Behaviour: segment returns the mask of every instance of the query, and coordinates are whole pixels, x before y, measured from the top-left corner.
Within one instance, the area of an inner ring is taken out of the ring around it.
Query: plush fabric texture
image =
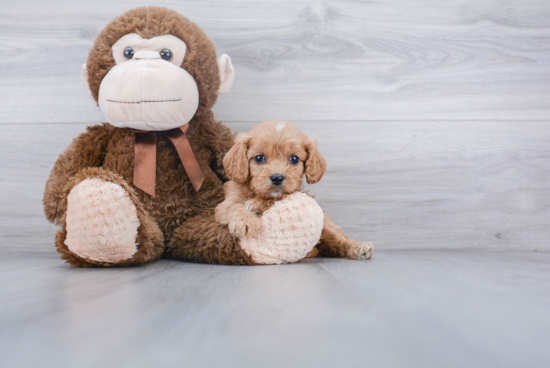
[[[57,207],[59,216],[55,220],[61,227],[56,236],[56,240],[55,245],[62,258],[73,265],[81,267],[114,267],[131,265],[159,259],[163,253],[165,248],[165,238],[155,219],[150,215],[138,198],[135,190],[120,176],[103,168],[95,167],[87,167],[78,171],[66,181],[60,193],[61,197]],[[137,252],[129,259],[113,262],[96,261],[88,258],[82,257],[71,251],[64,242],[68,235],[67,226],[67,220],[68,196],[74,187],[88,179],[96,179],[105,182],[113,183],[123,188],[135,206],[138,220],[140,224],[136,240]],[[59,159],[58,163],[70,165],[71,162]],[[69,147],[66,151],[73,152],[73,147]]]
[[[114,44],[112,50],[116,63],[106,75],[100,85],[98,101],[99,107],[109,123],[120,128],[127,127],[139,130],[152,131],[159,131],[173,129],[185,124],[191,120],[197,110],[199,102],[199,93],[197,85],[192,76],[184,69],[180,67],[185,56],[186,46],[184,42],[171,35],[164,35],[145,40],[135,33],[124,36]],[[159,51],[169,47],[172,54],[172,61],[162,60]],[[135,52],[132,59],[125,59],[124,50],[130,46]]]
[[[264,212],[261,218],[262,222],[262,228],[259,234],[253,237],[245,236],[240,239],[240,247],[258,264],[273,264],[292,263],[304,258],[315,246],[319,241],[323,228],[324,214],[321,208],[314,199],[305,193],[297,192],[279,201],[275,202],[273,206]]]
[[[243,251],[239,243],[239,239],[230,233],[227,225],[221,224],[215,221],[213,209],[200,215],[189,219],[174,231],[173,237],[167,245],[165,253],[167,257],[178,259],[193,260],[197,262],[201,262],[215,264],[240,265],[252,265],[256,264],[250,255]]]
[[[88,57],[87,66],[89,86],[93,97],[97,102],[101,82],[105,76],[116,63],[112,53],[112,46],[122,37],[133,32],[146,39],[164,35],[172,35],[182,40],[188,47],[181,67],[191,74],[198,86],[200,98],[199,105],[196,116],[200,116],[211,109],[216,102],[221,81],[218,66],[215,47],[210,39],[198,25],[182,15],[170,9],[160,7],[150,6],[130,10],[111,21],[100,33],[96,39]]]
[[[129,128],[117,128],[109,124],[88,127],[58,158],[47,181],[43,202],[47,219],[62,226],[56,237],[56,248],[67,262],[80,267],[111,267],[132,265],[159,259],[162,255],[191,261],[232,264],[252,264],[250,258],[239,246],[214,244],[212,248],[203,248],[198,235],[189,232],[208,233],[213,238],[226,236],[227,232],[219,227],[215,222],[201,222],[205,213],[210,213],[224,199],[223,184],[227,179],[223,165],[223,157],[233,144],[234,136],[228,128],[215,120],[211,109],[216,100],[221,81],[215,49],[211,41],[197,25],[181,15],[169,9],[156,7],[144,7],[129,11],[114,20],[101,31],[89,54],[86,70],[92,96],[97,100],[102,80],[112,67],[116,64],[111,51],[112,46],[124,35],[134,33],[145,39],[166,35],[172,35],[184,41],[187,46],[185,57],[181,67],[195,79],[199,93],[199,107],[189,123],[188,139],[205,179],[199,191],[195,190],[186,173],[174,145],[163,132],[157,132],[156,196],[152,197],[133,185],[134,167],[135,133]],[[69,192],[80,182],[92,177],[121,186],[136,208],[139,225],[136,241],[137,251],[131,258],[117,262],[104,262],[97,256],[82,256],[70,250],[64,241],[72,237],[71,228],[67,229],[67,223],[72,221],[72,214],[67,212]],[[184,226],[195,218],[202,226]],[[172,250],[165,254],[167,243]],[[193,244],[186,239],[195,239]]]
[[[221,94],[227,93],[230,89],[234,81],[235,73],[231,60],[228,55],[222,54],[218,59],[218,66],[220,73],[220,78],[221,82],[219,92]]]
[[[132,193],[131,198],[135,206],[143,209],[143,217],[139,219],[142,226],[147,222],[153,222],[150,226],[158,227],[163,237],[162,243],[158,244],[156,233],[144,232],[142,238],[137,237],[139,246],[144,246],[143,253],[138,252],[138,258],[132,258],[129,263],[120,263],[125,265],[158,259],[165,249],[164,239],[170,242],[176,229],[194,217],[212,209],[224,199],[223,184],[226,179],[222,163],[223,155],[232,145],[233,137],[228,128],[214,121],[211,113],[194,119],[191,123],[189,134],[189,140],[205,179],[200,190],[196,192],[184,169],[180,159],[171,141],[161,132],[157,134],[157,163],[156,196],[152,197],[133,186],[135,133],[129,128],[115,128],[109,125],[93,126],[74,140],[57,161],[48,180],[44,197],[44,207],[47,218],[51,221],[64,226],[66,216],[68,189],[75,181],[101,174],[103,180],[113,181],[124,187],[126,191]],[[67,236],[65,226],[58,235],[57,248],[69,262],[78,266],[108,266],[108,264],[92,262],[90,259],[76,258],[62,244],[62,239]],[[230,263],[234,257],[247,258],[244,252],[237,247],[230,253],[221,253],[220,257],[228,256],[227,259],[212,260],[213,263]],[[197,258],[184,259],[201,261],[200,248],[193,253]],[[196,245],[182,242],[177,245],[184,247],[192,247]],[[218,228],[212,220],[213,231]]]
[[[109,123],[116,127],[123,128],[127,127],[139,130],[152,131],[159,131],[172,129],[184,125],[192,119],[198,107],[199,101],[199,92],[194,79],[188,72],[178,66],[161,59],[158,53],[151,51],[138,51],[132,59],[118,65],[109,71],[100,86],[98,103],[101,110]]]
[[[104,262],[119,262],[131,258],[137,251],[136,241],[139,224],[136,208],[129,197],[128,193],[119,185],[96,178],[84,180],[72,189],[68,196],[67,219],[67,229],[68,235],[65,240],[68,249],[81,257]]]

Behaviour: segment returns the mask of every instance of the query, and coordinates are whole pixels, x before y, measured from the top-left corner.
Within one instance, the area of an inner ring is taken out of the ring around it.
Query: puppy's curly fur
[[[226,173],[231,181],[224,184],[225,200],[216,207],[215,218],[219,223],[228,225],[229,230],[235,237],[254,236],[260,231],[262,224],[260,217],[264,211],[271,207],[274,202],[303,189],[302,180],[304,174],[309,184],[317,183],[325,173],[327,164],[317,148],[316,141],[303,133],[294,125],[287,121],[271,120],[257,125],[248,134],[240,133],[237,137],[234,145],[225,156],[223,162]],[[325,215],[324,227],[319,244],[308,256],[319,255],[357,259],[369,259],[373,249],[372,243],[365,243],[347,238],[341,229]]]

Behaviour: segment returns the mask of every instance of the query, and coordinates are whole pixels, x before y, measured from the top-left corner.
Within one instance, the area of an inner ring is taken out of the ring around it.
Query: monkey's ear
[[[320,153],[317,147],[316,139],[311,138],[306,138],[306,146],[307,158],[305,164],[305,171],[306,179],[308,184],[313,184],[318,182],[322,177],[326,171],[327,163],[323,156]]]
[[[83,84],[85,85],[89,96],[93,98],[93,96],[89,86],[88,79],[87,67],[84,63],[81,69],[81,79]]]
[[[235,72],[231,60],[229,56],[223,53],[218,59],[218,65],[220,76],[221,83],[218,91],[220,94],[227,93],[231,89],[235,76]]]
[[[239,133],[236,138],[233,146],[226,154],[223,160],[223,164],[227,175],[230,180],[242,184],[246,183],[249,175],[249,165],[247,155],[248,145],[250,138],[246,133]]]

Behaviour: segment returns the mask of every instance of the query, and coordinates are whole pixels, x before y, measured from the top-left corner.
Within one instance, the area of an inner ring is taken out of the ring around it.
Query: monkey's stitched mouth
[[[122,101],[111,100],[107,99],[108,102],[118,103],[125,104],[133,104],[150,103],[169,102],[176,102],[181,101],[181,99],[165,100],[154,100],[138,101],[134,102]]]

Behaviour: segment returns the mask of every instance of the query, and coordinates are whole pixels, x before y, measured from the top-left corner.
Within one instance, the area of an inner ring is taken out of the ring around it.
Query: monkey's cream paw
[[[372,255],[374,248],[373,244],[369,242],[354,241],[348,248],[347,251],[346,258],[352,259],[361,260],[369,259]]]
[[[71,190],[68,196],[68,206],[66,216],[66,227],[67,233],[65,244],[69,250],[80,257],[91,260],[112,263],[120,262],[131,258],[137,251],[136,239],[140,223],[137,216],[136,207],[125,190],[119,185],[95,178],[83,180]]]
[[[239,214],[235,216],[235,218],[231,219],[228,225],[230,231],[232,235],[239,237],[248,236],[255,236],[260,230],[262,226],[262,222],[260,218],[252,212],[249,212],[245,214]]]
[[[315,200],[306,194],[298,192],[274,203],[272,207],[265,211],[261,217],[262,227],[257,236],[247,236],[240,239],[240,247],[258,264],[277,264],[297,262],[307,256],[318,242],[322,233],[324,221],[324,213]]]

